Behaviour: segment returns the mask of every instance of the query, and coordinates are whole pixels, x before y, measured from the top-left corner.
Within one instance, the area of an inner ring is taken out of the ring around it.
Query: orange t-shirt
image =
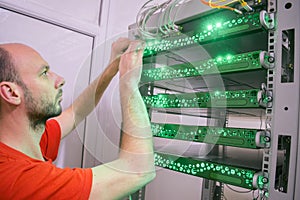
[[[52,162],[57,156],[61,133],[59,124],[54,120],[48,120],[46,124],[46,128],[40,143],[42,153],[46,161],[42,161],[34,159],[0,142],[0,199],[29,199],[33,200],[50,199],[60,200],[65,199],[88,199],[91,190],[92,180],[92,173],[91,169],[83,169],[77,168],[73,169],[67,168],[62,169],[55,166]]]

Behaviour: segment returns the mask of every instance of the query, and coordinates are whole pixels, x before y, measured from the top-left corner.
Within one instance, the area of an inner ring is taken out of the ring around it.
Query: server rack
[[[184,17],[175,22],[176,26],[180,27],[180,31],[158,39],[147,39],[144,55],[143,69],[140,89],[152,123],[153,137],[160,138],[156,145],[155,162],[157,166],[183,173],[204,178],[204,182],[202,190],[202,199],[223,199],[223,183],[258,191],[257,199],[300,199],[300,194],[297,188],[300,182],[300,177],[298,168],[300,151],[298,147],[300,143],[299,132],[299,79],[300,75],[299,66],[300,11],[300,2],[295,0],[291,1],[285,0],[250,0],[246,1],[252,8],[251,12],[237,14],[228,10],[205,10],[198,12],[194,10],[196,6],[186,6],[184,12]],[[170,114],[204,119],[204,123],[189,125],[179,122],[155,121],[155,116],[160,114]],[[230,116],[237,116],[246,121],[252,118],[258,120],[260,124],[257,128],[241,127],[229,127]],[[189,141],[198,145],[180,152],[176,151],[176,146],[165,147],[161,139]],[[133,38],[141,37],[134,24],[130,29]],[[155,23],[163,13],[157,13],[151,23],[155,28]],[[196,1],[191,1],[186,4],[194,5]],[[237,3],[235,9],[241,9]]]

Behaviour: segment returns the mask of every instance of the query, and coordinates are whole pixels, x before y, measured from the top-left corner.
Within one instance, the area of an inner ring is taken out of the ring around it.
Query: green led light
[[[205,92],[190,93],[178,94],[161,94],[157,95],[143,96],[143,100],[147,107],[158,108],[209,108],[214,107],[243,108],[258,108],[259,106],[257,99],[257,94],[260,89],[254,89],[250,90],[226,91],[219,91],[216,96],[215,93]]]
[[[177,36],[170,38],[166,38],[162,40],[157,40],[155,41],[151,40],[146,42],[146,48],[145,46],[144,56],[150,56],[164,51],[168,51],[173,49],[180,48],[197,44],[204,42],[214,41],[215,39],[222,38],[243,32],[257,30],[263,28],[260,22],[259,13],[250,14],[246,16],[240,17],[233,16],[223,20],[223,16],[216,14],[216,16],[212,15],[211,17],[201,18],[201,24],[208,24],[205,22],[211,22],[211,18],[222,18],[222,22],[217,22],[212,24],[201,26],[195,26],[198,30],[193,30],[189,33],[179,34]]]
[[[211,59],[180,64],[175,65],[143,70],[141,80],[141,82],[146,82],[162,80],[176,78],[180,78],[196,76],[218,73],[225,73],[241,71],[249,70],[262,69],[259,59],[259,55],[261,51],[252,51],[254,52],[249,52],[241,54],[223,56],[219,56],[215,58]]]
[[[222,93],[219,91],[215,91],[214,94],[216,96],[218,96]]]
[[[223,58],[220,56],[215,59],[219,62],[221,62]]]
[[[254,129],[229,128],[214,127],[198,126],[194,126],[174,124],[166,124],[152,123],[151,126],[152,132],[154,137],[159,137],[171,139],[192,141],[197,142],[202,142],[216,144],[239,147],[244,148],[257,148],[255,140],[258,130]]]
[[[172,155],[156,152],[154,158],[155,156],[155,165],[168,169],[183,173],[214,180],[230,184],[249,189],[253,189],[253,178],[256,171],[251,169],[238,167],[231,165],[222,164],[214,162],[209,161],[183,157]]]
[[[227,60],[231,60],[233,58],[232,55],[227,55],[226,58]]]

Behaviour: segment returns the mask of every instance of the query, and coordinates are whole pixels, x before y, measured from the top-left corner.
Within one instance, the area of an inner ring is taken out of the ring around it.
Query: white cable
[[[136,19],[136,24],[139,31],[142,37],[150,38],[155,39],[170,35],[174,32],[178,32],[179,31],[179,27],[174,23],[176,19],[180,5],[181,4],[185,2],[191,0],[168,0],[165,2],[161,4],[153,5],[148,5],[154,0],[148,0],[142,7],[139,11],[137,16]],[[157,12],[161,13],[158,20],[155,29],[151,28],[147,30],[147,26],[146,26],[149,19]]]

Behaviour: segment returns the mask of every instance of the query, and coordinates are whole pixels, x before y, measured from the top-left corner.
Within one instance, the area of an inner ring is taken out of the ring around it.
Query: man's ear
[[[21,102],[21,95],[19,87],[14,83],[10,82],[1,82],[0,85],[0,95],[3,100],[11,104],[15,105],[19,105]]]

